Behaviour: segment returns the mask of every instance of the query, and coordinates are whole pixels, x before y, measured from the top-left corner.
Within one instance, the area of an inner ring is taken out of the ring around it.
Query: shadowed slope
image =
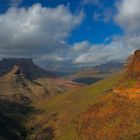
[[[26,119],[30,113],[35,113],[35,111],[33,107],[18,103],[12,102],[5,100],[1,100],[0,98],[0,140],[25,140],[26,137],[28,133],[28,131],[25,127],[23,123]]]

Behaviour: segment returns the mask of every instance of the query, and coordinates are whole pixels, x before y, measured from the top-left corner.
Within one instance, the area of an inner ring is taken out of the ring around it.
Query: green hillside
[[[55,139],[60,140],[78,140],[77,127],[78,119],[81,113],[85,111],[92,105],[96,102],[98,101],[99,97],[101,97],[101,95],[105,95],[109,91],[115,86],[119,79],[121,74],[117,74],[105,80],[100,81],[90,86],[85,87],[80,89],[76,89],[74,90],[61,95],[58,95],[54,97],[49,99],[45,99],[45,100],[38,103],[34,103],[35,108],[38,110],[38,114],[33,114],[28,120],[28,127],[30,130],[30,132],[29,139],[35,140],[33,139],[41,139],[49,137],[55,137]]]

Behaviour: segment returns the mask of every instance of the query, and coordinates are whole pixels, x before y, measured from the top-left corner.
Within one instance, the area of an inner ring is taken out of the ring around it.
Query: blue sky
[[[140,24],[140,14],[139,10],[140,2],[139,0],[81,0],[36,0],[2,0],[0,3],[0,33],[0,58],[5,57],[32,57],[38,62],[42,64],[63,65],[94,65],[107,62],[114,61],[124,61],[135,49],[139,48]],[[12,50],[9,53],[8,49]]]
[[[85,14],[85,18],[81,25],[76,29],[72,31],[71,36],[72,37],[68,38],[68,42],[71,44],[84,40],[87,40],[92,43],[99,44],[104,42],[106,38],[117,34],[121,35],[123,34],[123,30],[110,19],[110,21],[107,21],[105,22],[101,20],[93,20],[95,19],[93,17],[94,13],[102,14],[106,9],[111,8],[113,9],[112,14],[114,14],[116,12],[114,8],[115,0],[105,0],[100,4],[95,4],[91,2],[84,3],[82,0],[76,0],[78,1],[72,0],[23,0],[19,5],[19,7],[29,7],[36,3],[40,3],[45,7],[57,7],[57,6],[62,4],[69,7],[71,11],[71,12],[75,12],[79,10],[83,10]],[[1,3],[0,10],[1,12],[6,11],[9,6],[9,1],[7,0],[5,3],[4,1],[2,5]],[[110,18],[112,18],[111,16]],[[103,6],[100,6],[101,5]]]

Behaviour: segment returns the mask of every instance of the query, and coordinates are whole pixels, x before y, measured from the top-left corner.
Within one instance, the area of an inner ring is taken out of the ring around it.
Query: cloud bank
[[[116,22],[124,29],[125,29],[126,32],[137,33],[137,32],[140,33],[140,0],[123,0],[119,3],[118,3],[117,7],[118,9],[118,13],[116,17],[115,18]]]
[[[123,61],[136,49],[140,48],[140,14],[139,10],[140,4],[139,0],[121,0],[116,7],[116,13],[113,18],[115,23],[119,25],[126,33],[122,36],[117,35],[110,38],[110,43],[103,43],[99,45],[92,44],[86,40],[79,42],[74,43],[73,45],[68,45],[67,40],[70,36],[73,29],[80,25],[83,20],[84,16],[83,12],[72,13],[69,8],[62,5],[60,5],[55,8],[42,7],[40,4],[35,4],[31,7],[27,8],[22,8],[12,7],[8,9],[6,13],[0,15],[0,57],[33,57],[37,61],[41,63],[47,64],[75,65],[94,65],[108,62],[113,61]],[[99,4],[97,0],[84,0],[84,3],[88,3]]]
[[[121,0],[120,2],[116,4],[116,13],[113,18],[114,18],[114,22],[120,26],[125,32],[123,36],[117,36],[119,35],[114,36],[111,38],[111,42],[109,44],[103,43],[105,44],[96,45],[88,43],[87,44],[85,48],[87,47],[89,49],[87,49],[73,61],[73,63],[80,64],[94,64],[94,65],[108,62],[113,61],[122,61],[126,60],[129,55],[132,54],[135,49],[139,49],[140,47],[140,11],[139,13],[140,1],[138,0]],[[103,18],[99,15],[95,15],[94,19],[95,18],[99,21],[101,17],[103,21]],[[86,0],[83,2],[93,2],[93,3],[97,1],[91,0]],[[79,46],[79,48],[83,46],[83,42],[79,43],[77,43]]]
[[[138,0],[121,0],[120,2],[116,4],[116,13],[113,18],[114,18],[114,22],[120,26],[125,32],[126,33],[122,36],[117,36],[119,35],[114,36],[109,40],[111,40],[109,44],[104,43],[99,45],[91,44],[87,41],[80,42],[75,44],[74,46],[80,50],[83,50],[73,61],[74,64],[92,64],[94,65],[108,62],[113,61],[124,61],[129,55],[133,53],[134,50],[140,48],[140,11],[139,13],[140,1]],[[84,3],[87,4],[91,3],[100,5],[99,4],[100,1],[92,0],[84,0]],[[104,20],[104,17],[106,16],[98,15],[97,14],[93,16],[94,20]],[[107,12],[108,14],[110,13],[108,12]]]
[[[82,12],[76,13],[71,13],[68,7],[61,5],[55,8],[51,8],[43,7],[39,4],[34,4],[32,7],[28,8],[19,8],[13,7],[8,9],[8,10],[5,14],[1,14],[0,17],[0,55],[7,56],[17,56],[22,57],[20,56],[40,57],[40,56],[54,52],[58,52],[62,50],[67,49],[65,41],[70,35],[71,31],[80,24],[83,18],[83,14]]]

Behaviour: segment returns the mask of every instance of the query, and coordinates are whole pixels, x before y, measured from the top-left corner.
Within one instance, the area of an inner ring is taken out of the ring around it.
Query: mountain
[[[0,63],[0,71],[1,75],[0,80],[0,99],[9,99],[10,101],[25,102],[29,102],[37,99],[37,100],[42,98],[62,93],[70,89],[71,88],[83,86],[81,85],[66,79],[62,78],[60,78],[56,76],[50,72],[44,70],[35,64],[34,63],[32,60],[33,59],[26,59],[22,58],[20,59],[14,58],[12,59],[3,59]]]
[[[92,67],[86,67],[86,68],[84,67],[82,68],[78,71],[69,76],[68,77],[72,80],[76,82],[85,84],[89,85],[94,83],[98,81],[106,78],[114,73],[118,72],[123,68],[124,64],[122,63],[112,62],[108,62],[110,63],[107,63],[99,65]]]
[[[123,68],[124,64],[125,63],[113,62],[109,62],[104,64],[98,65],[97,65],[93,68],[100,73],[114,73],[119,71]]]
[[[94,84],[84,87],[80,89],[76,89],[43,101],[34,104],[34,106],[37,110],[41,110],[43,112],[38,112],[30,117],[29,116],[27,128],[32,132],[27,136],[28,139],[33,140],[42,140],[49,139],[64,140],[68,139],[77,140],[100,140],[104,139],[113,140],[139,140],[140,138],[140,87],[139,74],[140,56],[138,55],[140,51],[136,51],[128,64],[124,70],[105,79],[97,82]]]
[[[80,88],[81,89],[75,89],[67,92],[58,96],[57,95],[52,98],[46,99],[42,101],[35,103],[34,102],[34,106],[38,112],[29,117],[26,123],[26,127],[30,130],[30,134],[27,137],[28,139],[33,140],[46,140],[47,138],[51,140],[55,139],[58,140],[65,140],[69,139],[76,140],[89,140],[85,138],[81,139],[79,137],[79,130],[80,124],[82,125],[80,122],[81,118],[81,114],[87,111],[88,108],[98,101],[101,97],[105,95],[117,84],[119,80],[121,75],[117,74],[104,80],[99,81],[95,84]],[[88,125],[89,123],[85,124]]]
[[[83,113],[82,113],[79,121],[79,125],[78,132],[80,135],[81,139],[85,139],[90,140],[93,138],[96,140],[105,138],[108,139],[112,139],[116,140],[119,139],[136,140],[140,139],[140,119],[139,121],[140,113],[140,86],[139,88],[140,80],[140,50],[136,50],[129,60],[127,65],[119,81],[108,94],[104,96]]]
[[[83,67],[78,71],[76,72],[72,75],[70,76],[72,77],[76,76],[77,78],[86,77],[91,77],[89,76],[93,77],[97,74],[105,74],[114,73],[119,71],[123,68],[124,64],[125,63],[110,62],[107,63],[98,65],[97,65],[93,67]]]
[[[52,73],[41,68],[35,64],[34,63],[32,59],[24,58],[5,58],[7,59],[2,59],[0,62],[0,76],[1,76],[9,72],[15,65],[19,66],[29,79],[36,79],[38,78],[47,76],[48,77],[54,77],[56,76]]]
[[[128,68],[126,74],[127,79],[129,77],[131,79],[133,79],[140,80],[140,50],[136,50],[134,54],[135,55],[130,56],[128,60]]]
[[[83,86],[67,79],[61,78],[52,73],[42,69],[33,62],[32,59],[23,59],[25,58],[19,59],[15,58],[13,59],[3,59],[0,63],[0,117],[0,140],[25,140],[29,132],[27,128],[25,123],[32,114],[36,114],[39,110],[35,109],[33,105],[34,101],[36,103],[41,101],[47,98],[51,98],[55,95],[60,94],[74,88],[78,88]]]
[[[60,74],[62,73],[66,75],[71,75],[80,71],[88,69],[93,70],[97,72],[97,71],[101,73],[108,73],[117,72],[123,67],[124,63],[122,62],[106,62],[108,63],[99,64],[98,66],[98,64],[94,66],[90,65],[84,66],[86,65],[82,65],[78,66],[73,64],[71,65],[48,65],[48,68],[46,68],[50,71],[55,71],[60,73]]]
[[[7,100],[7,99],[11,101],[16,101],[21,103],[22,102],[30,102],[32,100],[42,98],[46,96],[47,96],[48,92],[46,88],[39,84],[29,80],[23,72],[22,68],[19,66],[15,65],[9,72],[1,77],[0,78],[0,99],[4,99]]]
[[[46,85],[48,91],[53,91],[49,93],[55,93],[53,89],[60,88],[63,82],[63,86],[70,85],[72,90],[65,91],[64,94],[55,94],[55,96],[51,96],[50,98],[46,98],[35,100],[29,105],[20,104],[20,102],[11,102],[11,100],[7,101],[1,99],[0,105],[0,138],[3,140],[58,140],[100,140],[104,139],[111,140],[140,140],[140,81],[139,77],[140,65],[140,51],[138,50],[129,58],[128,63],[123,70],[95,83],[88,86],[82,86],[79,88],[73,88],[72,84],[77,87],[76,83],[70,84],[67,79],[59,78],[53,78],[43,77],[32,80],[27,79],[26,75],[20,67],[16,65],[12,68],[12,70],[5,74],[0,81],[3,82],[5,79],[5,83],[12,81],[8,86],[12,83],[16,84],[12,80],[19,77],[26,81],[34,82],[42,86]],[[15,92],[12,84],[12,89],[7,93]],[[6,85],[1,86],[6,88]],[[1,127],[4,124],[3,130]],[[18,81],[19,84],[22,83]],[[9,87],[4,90],[9,89]],[[8,133],[3,133],[6,131]]]

